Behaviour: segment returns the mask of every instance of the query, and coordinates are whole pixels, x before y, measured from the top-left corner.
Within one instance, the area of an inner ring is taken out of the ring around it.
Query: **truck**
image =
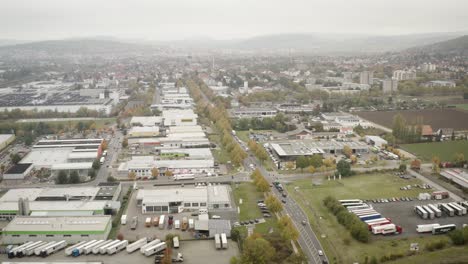
[[[228,247],[227,237],[225,233],[221,233],[221,239],[222,247],[223,249],[227,249]]]
[[[215,234],[214,238],[215,240],[215,245],[216,249],[221,249],[221,243],[220,234]]]
[[[23,256],[27,255],[26,252],[29,251],[33,251],[35,247],[36,248],[40,246],[45,243],[41,241],[37,241],[27,246],[25,246],[21,249],[17,251],[17,254]],[[31,249],[33,250],[30,250]]]
[[[414,209],[414,210],[422,219],[426,219],[428,218],[428,214],[426,210],[424,210],[422,206],[416,206]]]
[[[146,249],[156,245],[162,242],[160,241],[162,240],[156,239],[140,247],[140,252],[144,254],[144,253]]]
[[[372,209],[368,209],[370,210],[364,210],[356,212],[353,212],[355,215],[359,217],[360,216],[372,214],[377,214],[378,212]]]
[[[147,227],[151,227],[152,221],[151,217],[147,217],[145,221],[145,226]]]
[[[347,208],[349,207],[364,206],[368,204],[363,203],[342,203],[341,205]]]
[[[362,204],[364,205],[357,205],[349,206],[347,207],[348,211],[350,211],[362,209],[371,209],[372,207],[367,204]]]
[[[67,246],[67,242],[64,240],[63,240],[44,248],[40,251],[40,256],[45,257],[50,255],[66,247]]]
[[[448,204],[455,210],[455,211],[457,215],[461,216],[466,214],[467,212],[466,208],[454,202]]]
[[[381,216],[378,212],[377,214],[373,214],[361,216],[358,217],[362,220],[360,221],[363,221],[375,219],[381,218]]]
[[[122,241],[107,248],[107,254],[111,255],[120,251],[126,248],[128,244],[128,240],[122,240]]]
[[[181,230],[184,231],[188,229],[188,219],[187,217],[183,217],[182,222]]]
[[[113,240],[99,240],[94,243],[84,247],[83,250],[82,254],[88,255],[88,254],[92,253],[93,249],[100,246],[106,244],[104,243],[108,243]]]
[[[171,229],[173,224],[174,220],[172,215],[169,215],[168,218],[168,229]]]
[[[71,255],[73,250],[77,247],[88,243],[88,241],[82,241],[69,247],[65,249],[65,254],[69,256]]]
[[[132,219],[131,226],[131,230],[135,230],[137,226],[138,222],[138,217],[136,216],[135,215]]]
[[[435,212],[434,212],[426,205],[424,206],[422,206],[425,211],[426,211],[428,215],[428,219],[434,219],[435,217]]]
[[[444,212],[449,216],[454,216],[454,209],[446,204],[440,204],[440,210]]]
[[[193,230],[194,228],[194,219],[190,218],[188,222],[189,224],[188,228],[190,229],[188,230]]]
[[[363,221],[367,224],[369,224],[374,222],[378,222],[384,220],[386,220],[391,221],[391,220],[387,218],[382,217],[380,218],[374,219]]]
[[[434,205],[432,204],[428,204],[428,207],[434,212],[436,217],[441,217],[442,215],[442,214],[441,210]]]
[[[371,228],[373,229],[371,230],[374,235],[380,234],[384,235],[395,234],[399,234],[402,232],[402,228],[399,226],[394,225],[396,224],[388,224],[386,225],[375,226]]]
[[[391,224],[392,222],[388,220],[380,220],[382,221],[367,223],[369,231],[372,231],[372,228],[377,226],[381,226]]]
[[[160,217],[156,216],[154,218],[153,216],[152,224],[153,222],[153,226],[157,227],[159,224],[159,218]]]
[[[72,256],[76,257],[81,255],[83,252],[83,250],[86,246],[94,244],[94,243],[98,241],[96,240],[93,240],[89,241],[87,243],[83,244],[80,245],[75,247],[72,251]]]
[[[159,225],[158,223],[159,229],[164,229],[165,225],[165,215],[161,215],[159,218]]]
[[[180,220],[176,220],[175,219],[174,224],[175,229],[180,229]]]
[[[419,233],[428,233],[428,232],[432,233],[433,229],[440,226],[440,224],[436,223],[434,224],[429,224],[421,225],[417,225],[416,231]]]
[[[150,256],[159,252],[165,249],[166,249],[166,244],[165,242],[161,242],[153,246],[149,247],[144,250],[144,255],[146,256]]]
[[[175,248],[179,248],[179,238],[178,236],[174,236],[173,239],[173,247]]]
[[[105,157],[103,155],[100,159],[100,164],[103,165],[105,161]]]
[[[127,215],[122,215],[121,218],[121,225],[126,225],[127,219]]]
[[[175,181],[184,180],[193,180],[195,179],[195,175],[193,174],[177,174],[179,175],[174,175],[174,179]]]
[[[147,244],[147,239],[148,238],[144,237],[128,245],[127,244],[126,251],[129,253],[131,253],[139,249],[143,246]]]
[[[442,234],[447,233],[451,231],[456,229],[456,225],[452,224],[447,224],[449,225],[444,225],[436,227],[433,228],[432,233],[434,235]]]
[[[13,258],[19,256],[17,257],[22,257],[22,249],[27,247],[33,244],[35,242],[31,241],[26,243],[22,245],[20,245],[14,248],[8,252],[8,256],[9,258]]]
[[[38,247],[34,249],[34,255],[39,256],[40,256],[42,250],[46,248],[51,245],[52,245],[56,243],[56,241],[52,241],[42,246]]]
[[[37,248],[41,247],[47,244],[47,242],[41,241],[39,242],[42,242],[33,247],[28,247],[28,248],[24,250],[24,255],[26,256],[30,256],[34,254],[34,250]]]

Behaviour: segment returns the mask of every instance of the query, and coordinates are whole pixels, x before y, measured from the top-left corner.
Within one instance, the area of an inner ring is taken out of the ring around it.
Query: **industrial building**
[[[68,243],[76,243],[85,240],[106,240],[112,227],[110,216],[85,216],[63,217],[42,217],[18,216],[11,221],[3,230],[3,243],[8,244],[21,244],[30,241],[59,241],[64,240]]]
[[[274,142],[270,143],[269,145],[273,152],[280,158],[284,160],[289,160],[294,159],[300,156],[310,156],[316,154],[322,155],[323,154],[342,154],[345,146],[350,147],[354,153],[368,153],[369,149],[368,145],[362,142],[350,141],[345,142],[341,141],[330,140],[326,141],[306,140],[288,140],[290,141]]]
[[[131,118],[130,125],[135,126],[151,127],[155,126],[159,126],[162,122],[162,117],[158,116],[135,116]]]
[[[240,109],[232,109],[230,112],[231,117],[236,118],[260,118],[271,117],[275,117],[278,111],[275,109],[254,108],[242,108]]]
[[[194,113],[192,109],[187,109],[183,110],[166,110],[162,112],[163,122],[164,122],[164,126],[193,126],[197,125],[197,123],[198,115]]]
[[[131,138],[127,140],[129,145],[137,144],[143,147],[158,148],[162,149],[167,148],[207,148],[211,146],[210,141],[204,136],[193,137],[190,135],[186,135],[183,137],[175,137],[168,135],[167,137],[149,138]]]
[[[139,189],[137,195],[137,206],[142,206],[142,214],[155,213],[178,213],[184,211],[196,211],[201,208],[206,208],[209,210],[222,210],[231,209],[232,207],[230,196],[230,188],[226,185],[209,185],[207,186],[202,186],[178,188]]]
[[[213,157],[210,149],[208,148],[180,148],[174,149],[168,148],[170,149],[159,149],[158,152],[161,159],[178,158],[189,159],[194,160],[213,159]]]
[[[366,135],[365,137],[366,143],[371,145],[374,146],[381,148],[386,145],[388,145],[388,142],[382,138],[378,136],[376,136]]]
[[[156,137],[160,135],[160,128],[157,126],[144,126],[142,127],[138,126],[134,126],[128,131],[127,136],[130,138],[152,137]]]
[[[189,160],[185,159],[177,160],[156,160],[154,156],[134,156],[131,160],[121,163],[118,169],[118,173],[120,177],[127,177],[129,173],[134,172],[137,178],[145,178],[152,177],[152,169],[157,168],[160,174],[164,174],[166,171],[170,171],[174,174],[197,174],[199,175],[204,174],[206,175],[214,173],[214,162],[213,158],[204,160]]]
[[[33,167],[31,163],[24,163],[20,164],[16,164],[11,167],[4,172],[3,175],[3,180],[23,180],[31,171]]]
[[[40,140],[37,144],[33,146],[32,151],[27,154],[19,163],[32,163],[35,170],[44,169],[50,169],[54,177],[61,171],[65,171],[68,173],[75,171],[82,177],[86,177],[90,169],[92,169],[92,162],[101,156],[103,139],[72,139],[68,140]]]
[[[13,134],[0,134],[0,151],[7,147],[10,144],[15,140],[15,135]]]
[[[466,170],[460,169],[445,169],[441,171],[440,175],[451,181],[452,181],[457,184],[464,188],[468,188],[468,173]]]

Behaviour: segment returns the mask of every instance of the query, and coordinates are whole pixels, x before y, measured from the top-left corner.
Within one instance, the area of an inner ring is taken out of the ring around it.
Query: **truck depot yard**
[[[458,229],[468,220],[466,215],[450,217],[445,216],[431,220],[422,220],[414,211],[414,206],[441,202],[445,203],[453,201],[449,199],[437,201],[421,201],[417,200],[418,193],[432,193],[435,189],[424,189],[416,186],[424,186],[419,180],[411,177],[407,179],[400,177],[391,172],[383,173],[360,174],[334,181],[323,180],[319,185],[309,179],[305,180],[298,180],[285,185],[290,194],[308,214],[310,223],[320,240],[332,263],[351,263],[355,262],[364,263],[365,259],[375,257],[380,263],[382,258],[393,254],[402,256],[395,263],[430,263],[432,253],[426,249],[427,245],[442,240],[449,244],[449,238],[445,235],[417,234],[416,225],[436,223],[443,224],[456,224]],[[403,227],[403,234],[386,236],[370,234],[370,240],[367,244],[354,240],[347,229],[338,222],[336,217],[324,206],[323,201],[328,196],[332,196],[338,199],[363,199],[385,218],[389,218],[394,224]],[[446,260],[460,260],[459,255],[466,251],[466,247],[445,246],[445,248],[436,252],[447,257]],[[413,201],[401,201],[382,203],[373,202],[372,200],[394,198],[408,197]],[[419,243],[419,252],[414,256],[408,256],[411,243]],[[413,186],[410,190],[402,190],[401,188],[409,185]]]
[[[423,160],[423,162],[431,162],[432,156],[438,156],[441,161],[452,161],[455,153],[463,153],[465,157],[468,157],[468,141],[446,141],[444,142],[437,142],[425,143],[409,144],[401,145],[403,149],[417,156]]]
[[[413,110],[401,111],[380,111],[358,112],[355,114],[363,118],[388,128],[392,128],[393,119],[395,115],[400,114],[407,120],[407,123],[416,123],[418,118],[422,118],[424,124],[430,125],[433,129],[435,131],[440,128],[452,128],[456,131],[468,130],[468,111],[459,110],[459,109],[451,108],[447,109]]]

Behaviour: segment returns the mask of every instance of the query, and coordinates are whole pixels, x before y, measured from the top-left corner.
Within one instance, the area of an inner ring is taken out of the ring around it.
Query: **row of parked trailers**
[[[392,223],[392,222],[389,218],[385,218],[379,213],[375,210],[369,205],[365,203],[362,200],[354,199],[352,200],[340,200],[339,202],[350,212],[356,215],[360,220],[364,222],[368,225],[368,229],[375,235],[379,234],[386,235],[395,234],[399,234],[402,232],[402,228]]]
[[[216,249],[227,249],[228,247],[227,237],[225,233],[220,233],[222,234],[215,234],[215,245]]]
[[[8,258],[13,258],[18,257],[20,258],[26,256],[33,256],[33,255],[45,257],[50,255],[66,247],[67,244],[65,240],[60,241],[53,241],[49,242],[39,241],[31,241],[15,247],[11,248],[8,252]]]
[[[432,204],[417,206],[414,209],[417,214],[423,219],[433,219],[436,217],[441,217],[443,212],[448,216],[453,216],[455,215],[462,216],[467,214],[468,202],[466,201],[457,203],[455,202],[450,203]]]
[[[139,249],[140,249],[140,252],[146,256],[150,256],[166,249],[166,243],[158,239],[153,240],[149,242],[146,237],[129,244],[127,240],[99,240],[83,241],[73,245],[65,249],[65,255],[77,257],[81,255],[96,254],[94,255],[103,254],[107,254],[111,255],[116,253],[125,249],[129,254]],[[8,257],[11,258],[29,256],[33,256],[33,255],[45,257],[65,248],[67,244],[65,240],[61,241],[55,241],[49,242],[37,241],[33,242],[33,241],[11,248],[8,252]],[[179,248],[179,242],[178,237],[173,237],[173,244],[175,248]]]
[[[456,225],[454,224],[441,225],[437,223],[433,223],[435,224],[417,225],[416,231],[419,233],[431,233],[434,235],[443,234],[451,231],[456,229]]]

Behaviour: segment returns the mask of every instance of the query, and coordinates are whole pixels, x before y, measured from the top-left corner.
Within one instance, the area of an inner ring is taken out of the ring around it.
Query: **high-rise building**
[[[397,70],[393,72],[393,79],[395,79],[399,81],[408,80],[412,80],[416,79],[416,72],[414,71],[408,70],[410,71],[401,70]]]
[[[432,72],[436,70],[436,65],[431,63],[424,63],[423,65],[422,63],[421,70],[424,72]]]
[[[360,84],[365,84],[372,85],[373,83],[373,72],[371,71],[364,71],[360,73]]]
[[[343,72],[343,79],[347,82],[352,82],[353,76],[352,77],[352,72]]]
[[[397,91],[398,87],[398,80],[394,79],[385,79],[387,80],[383,80],[382,87],[383,93],[392,93]]]

